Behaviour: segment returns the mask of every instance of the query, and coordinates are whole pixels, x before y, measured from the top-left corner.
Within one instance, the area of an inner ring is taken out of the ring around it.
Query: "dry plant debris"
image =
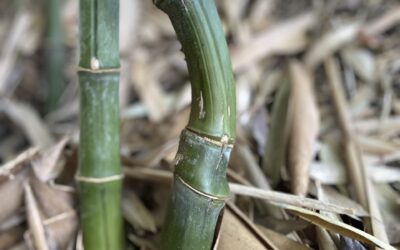
[[[238,136],[228,171],[232,195],[225,210],[213,249],[328,249],[395,249],[400,247],[400,84],[400,6],[397,0],[295,1],[261,0],[216,0],[229,44],[237,84]],[[0,3],[0,250],[49,249],[82,249],[75,176],[77,164],[79,108],[76,70],[78,25],[78,0],[64,0],[62,10],[62,22],[64,27],[65,87],[58,109],[46,114],[46,86],[43,82],[43,8],[35,2],[5,0]],[[158,249],[179,137],[188,119],[191,97],[184,57],[167,16],[153,6],[151,1],[121,0],[121,116],[121,160],[125,172],[123,207],[129,249]]]

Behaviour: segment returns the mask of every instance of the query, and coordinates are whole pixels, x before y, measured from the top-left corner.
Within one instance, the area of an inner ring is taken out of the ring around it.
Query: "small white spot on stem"
[[[98,60],[96,59],[98,58],[93,57],[92,59],[91,57],[90,65],[92,70],[96,70],[99,69],[100,65],[98,64],[100,64]]]
[[[206,114],[206,111],[204,109],[204,102],[202,92],[200,91],[199,107],[200,111],[199,112],[199,119],[204,119]]]
[[[230,106],[228,104],[228,117],[230,117],[231,109],[230,111]]]

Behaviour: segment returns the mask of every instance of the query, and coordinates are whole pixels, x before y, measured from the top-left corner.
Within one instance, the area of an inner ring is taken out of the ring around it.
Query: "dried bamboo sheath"
[[[210,250],[214,239],[214,235],[221,212],[229,195],[229,189],[226,177],[226,169],[229,159],[235,134],[236,116],[235,89],[232,70],[228,50],[221,23],[219,19],[214,0],[159,0],[154,3],[169,16],[182,46],[186,58],[192,86],[192,103],[189,124],[182,134],[177,155],[172,195],[162,236],[162,249],[183,249]]]
[[[122,184],[119,151],[120,146],[119,129],[119,103],[118,99],[119,71],[119,50],[118,43],[119,11],[119,1],[109,0],[80,0],[80,57],[79,70],[80,92],[80,131],[79,172],[77,178],[79,183],[82,227],[83,231],[83,242],[86,250],[94,249],[99,250],[124,250],[123,237],[123,223],[120,205]]]

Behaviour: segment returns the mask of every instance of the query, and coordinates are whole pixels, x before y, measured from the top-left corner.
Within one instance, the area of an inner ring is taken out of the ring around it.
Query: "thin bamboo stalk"
[[[188,126],[182,133],[176,160],[172,195],[162,235],[162,249],[180,249],[191,250],[211,249],[217,225],[226,200],[229,196],[229,188],[226,176],[226,170],[235,137],[236,109],[235,87],[230,59],[226,42],[215,4],[213,0],[156,0],[155,4],[169,16],[182,46],[186,59],[192,86],[192,101],[190,118]]]
[[[44,77],[48,89],[46,103],[46,110],[49,111],[55,110],[58,106],[59,100],[62,94],[64,87],[64,66],[63,29],[61,19],[61,0],[47,0],[45,3],[46,26],[44,42],[44,58],[45,62],[44,69]]]
[[[76,179],[79,183],[82,227],[83,233],[83,242],[85,250],[117,250],[124,249],[123,230],[123,223],[121,209],[121,191],[122,183],[119,150],[120,145],[119,130],[119,105],[118,96],[120,59],[119,58],[118,34],[119,26],[119,1],[111,0],[80,0],[80,57],[79,70],[80,92],[80,130],[79,173]]]

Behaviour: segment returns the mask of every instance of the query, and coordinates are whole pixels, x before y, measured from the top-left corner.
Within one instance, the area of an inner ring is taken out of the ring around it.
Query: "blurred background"
[[[400,184],[400,3],[394,0],[216,0],[231,54],[237,89],[238,137],[230,165],[229,181],[320,199],[363,211],[378,221],[381,238],[394,245],[400,245]],[[27,218],[36,218],[46,233],[44,237],[53,249],[80,249],[78,218],[75,211],[77,204],[73,178],[77,165],[76,160],[79,129],[79,85],[76,71],[78,62],[78,0],[1,0],[0,5],[0,166],[0,249],[28,249],[38,230]],[[136,168],[168,171],[172,170],[180,133],[187,123],[190,110],[191,90],[185,60],[168,17],[154,6],[151,0],[120,0],[120,44],[121,66],[120,96],[121,118],[121,159],[126,170],[126,192],[123,206],[130,248],[156,249],[169,190],[158,172],[134,172]],[[266,249],[260,234],[277,242],[289,241],[288,245],[315,249],[365,249],[363,245],[349,238],[330,234],[309,222],[292,217],[274,218],[261,203],[245,196],[234,199],[232,216],[221,229],[220,249]],[[365,226],[360,212],[341,220],[362,230]],[[303,171],[295,178],[291,175],[293,162],[302,162]],[[363,194],[377,206],[373,209],[358,200]],[[274,173],[269,159],[280,165]],[[31,190],[21,184],[29,178]],[[255,225],[262,227],[261,233],[250,229]],[[284,87],[292,90],[290,94],[285,93]]]

